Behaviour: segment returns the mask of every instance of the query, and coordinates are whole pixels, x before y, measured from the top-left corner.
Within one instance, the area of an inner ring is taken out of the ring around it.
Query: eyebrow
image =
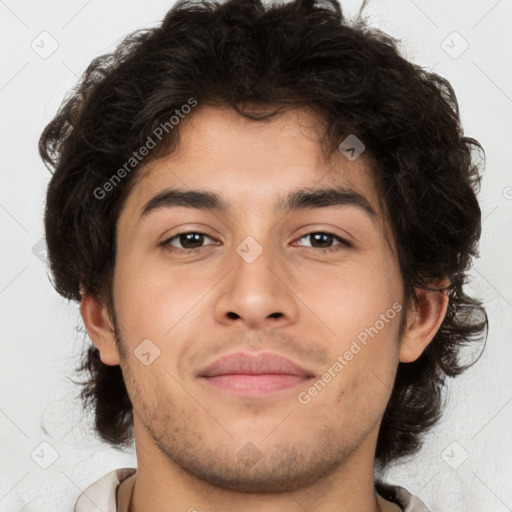
[[[290,192],[287,196],[279,198],[276,204],[276,212],[285,214],[293,211],[338,206],[352,206],[360,209],[374,219],[377,213],[366,198],[358,192],[350,188],[339,186],[338,187],[316,188],[303,188]],[[168,188],[160,192],[146,202],[140,215],[140,220],[151,212],[164,208],[180,207],[179,206],[228,214],[230,210],[229,204],[223,197],[216,193],[203,190],[187,190]]]

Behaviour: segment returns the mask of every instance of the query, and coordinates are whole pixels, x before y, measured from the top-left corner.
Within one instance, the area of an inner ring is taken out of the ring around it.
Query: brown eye
[[[313,232],[302,236],[300,240],[309,238],[311,242],[309,246],[305,245],[305,247],[309,247],[315,249],[319,249],[325,251],[334,251],[348,247],[351,247],[351,244],[344,239],[332,233],[326,232]],[[339,244],[332,245],[333,239],[339,241]]]
[[[192,251],[197,250],[202,248],[205,238],[212,240],[209,236],[203,233],[197,232],[186,232],[177,234],[163,242],[161,245],[166,248],[170,250],[175,250]],[[181,244],[177,248],[174,243]]]

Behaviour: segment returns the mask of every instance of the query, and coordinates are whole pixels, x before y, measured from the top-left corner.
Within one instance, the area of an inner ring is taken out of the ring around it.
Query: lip
[[[256,354],[252,354],[244,352],[237,352],[222,356],[206,367],[199,372],[199,377],[213,377],[223,375],[266,375],[270,374],[285,375],[292,375],[305,378],[309,378],[314,376],[313,372],[303,368],[285,357],[273,352],[261,352]]]
[[[291,388],[300,385],[314,377],[314,373],[300,366],[287,358],[276,353],[268,352],[262,352],[255,354],[243,352],[237,352],[222,356],[200,371],[198,376],[216,389],[242,395],[269,393]]]

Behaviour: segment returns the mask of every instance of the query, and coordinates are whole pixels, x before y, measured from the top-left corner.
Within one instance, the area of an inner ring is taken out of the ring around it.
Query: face
[[[339,151],[327,162],[321,149],[321,133],[312,115],[294,110],[268,122],[249,121],[233,111],[202,106],[180,123],[180,146],[171,155],[152,163],[128,198],[118,221],[117,256],[113,290],[122,370],[133,406],[137,449],[160,454],[152,459],[173,463],[192,475],[226,489],[248,492],[273,492],[301,488],[345,465],[356,454],[365,452],[372,459],[381,418],[389,399],[399,359],[398,333],[403,299],[402,283],[394,250],[364,154],[352,161]],[[276,352],[308,371],[311,378],[283,379],[286,386],[263,390],[244,388],[252,378],[224,380],[224,387],[198,375],[220,356],[238,352]],[[201,208],[150,200],[167,189],[199,190],[220,196],[226,210]],[[348,192],[335,204],[287,210],[281,207],[291,193],[301,189],[338,188]]]

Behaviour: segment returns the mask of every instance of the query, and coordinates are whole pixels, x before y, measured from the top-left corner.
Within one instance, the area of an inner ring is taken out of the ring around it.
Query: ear
[[[446,314],[448,303],[448,295],[446,291],[442,291],[449,285],[449,280],[446,278],[437,283],[438,291],[433,291],[417,288],[414,289],[418,298],[418,303],[412,305],[407,315],[407,326],[402,338],[400,350],[400,362],[412,362],[419,358],[423,351],[432,340],[439,329]]]
[[[99,349],[101,361],[105,364],[114,366],[120,363],[120,359],[115,338],[113,325],[109,317],[106,306],[100,301],[87,292],[81,289],[81,297],[80,312],[90,338],[94,345]]]

